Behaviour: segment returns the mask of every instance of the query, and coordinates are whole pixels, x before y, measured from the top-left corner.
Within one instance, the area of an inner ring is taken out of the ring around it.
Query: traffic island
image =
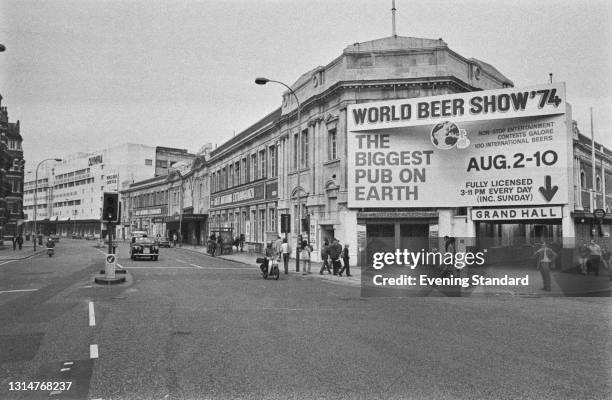
[[[94,276],[94,282],[98,284],[108,285],[113,284],[123,283],[126,281],[126,277],[124,276],[107,277],[104,273],[99,275]]]

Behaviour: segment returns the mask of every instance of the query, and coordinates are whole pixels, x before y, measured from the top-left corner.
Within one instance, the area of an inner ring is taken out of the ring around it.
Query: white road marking
[[[0,266],[3,265],[13,262],[18,261],[16,260],[6,260],[8,261],[4,261],[0,263]]]
[[[64,372],[72,370],[69,368],[62,368],[61,367],[60,372]]]
[[[122,268],[120,269],[124,269],[124,268],[121,264],[117,263],[116,262],[117,267]]]
[[[14,290],[10,290],[0,291],[0,294],[6,293],[23,292],[37,291],[39,289],[18,289]]]
[[[194,264],[190,264],[190,265],[198,268],[203,269],[204,267]]]
[[[72,365],[75,363],[71,361],[68,362],[64,362],[63,364],[64,366],[68,365]]]
[[[50,395],[53,396],[59,394],[63,393],[61,392],[63,391],[54,391],[50,392]]]
[[[96,325],[95,320],[94,303],[90,301],[89,304],[89,327],[94,326]]]
[[[98,348],[97,344],[94,344],[90,345],[90,358],[93,359],[97,359],[98,357]]]

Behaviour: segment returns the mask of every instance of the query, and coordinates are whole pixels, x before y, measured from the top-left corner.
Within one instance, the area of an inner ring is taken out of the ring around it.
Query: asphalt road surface
[[[84,240],[61,240],[53,258],[42,256],[0,264],[0,399],[322,399],[612,399],[611,303],[609,298],[520,298],[509,296],[470,298],[360,298],[360,289],[309,276],[283,275],[279,281],[263,280],[256,266],[234,263],[184,249],[162,249],[159,261],[130,261],[126,243],[119,247],[119,263],[128,269],[127,283],[108,286],[93,284],[93,275],[103,268],[103,250]]]

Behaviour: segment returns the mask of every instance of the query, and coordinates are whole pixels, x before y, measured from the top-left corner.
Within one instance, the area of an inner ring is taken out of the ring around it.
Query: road
[[[5,399],[269,399],[357,398],[418,399],[588,399],[611,398],[611,304],[609,298],[519,298],[508,296],[481,298],[360,298],[359,288],[321,280],[314,276],[282,275],[279,281],[263,280],[255,267],[227,261],[183,249],[162,249],[159,261],[130,261],[125,243],[119,247],[119,263],[128,269],[127,283],[102,287],[93,283],[93,275],[103,268],[103,254],[88,241],[62,240],[53,258],[42,256],[0,265],[0,398]],[[69,390],[10,391],[21,381],[72,382]]]

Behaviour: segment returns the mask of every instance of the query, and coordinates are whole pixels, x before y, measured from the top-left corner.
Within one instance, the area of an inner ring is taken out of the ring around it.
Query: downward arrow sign
[[[550,202],[558,190],[558,186],[551,186],[551,176],[546,174],[545,179],[545,186],[543,187],[539,187],[539,191],[548,202]]]

